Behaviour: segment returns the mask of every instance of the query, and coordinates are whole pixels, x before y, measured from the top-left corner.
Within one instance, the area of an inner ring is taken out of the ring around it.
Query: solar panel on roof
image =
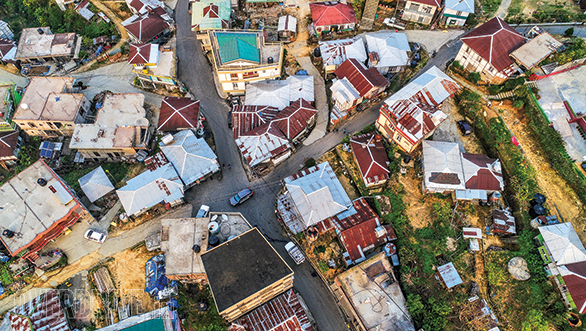
[[[40,153],[40,154],[42,157],[51,158],[52,156],[52,152],[54,151],[46,149],[42,149]]]

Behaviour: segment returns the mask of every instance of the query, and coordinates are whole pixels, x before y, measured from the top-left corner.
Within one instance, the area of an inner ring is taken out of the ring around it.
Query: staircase
[[[364,9],[362,16],[361,24],[360,28],[363,30],[372,30],[379,2],[379,0],[367,0],[365,4]]]
[[[496,95],[488,95],[488,99],[491,100],[501,100],[515,97],[514,90],[512,91],[511,91],[500,93]],[[538,87],[536,82],[534,81],[526,81],[523,86],[532,87]]]

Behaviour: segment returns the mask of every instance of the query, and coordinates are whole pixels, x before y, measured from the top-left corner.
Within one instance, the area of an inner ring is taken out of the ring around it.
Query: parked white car
[[[105,241],[107,237],[107,233],[103,233],[96,230],[88,229],[84,235],[84,238],[89,239],[87,240],[93,241],[98,243],[102,243]]]

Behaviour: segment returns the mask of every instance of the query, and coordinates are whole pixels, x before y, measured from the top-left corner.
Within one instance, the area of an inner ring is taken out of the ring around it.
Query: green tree
[[[470,72],[467,77],[468,80],[473,83],[476,84],[481,80],[481,77],[479,73],[477,72]]]
[[[546,321],[543,319],[543,312],[533,309],[528,312],[525,320],[522,324],[522,331],[548,331],[549,327]]]
[[[524,105],[524,101],[520,99],[516,100],[513,104],[513,107],[518,108],[522,108]]]
[[[425,307],[421,299],[420,295],[409,293],[407,299],[407,306],[411,315],[412,316],[416,319],[420,319],[425,313],[426,312]]]
[[[567,29],[564,32],[564,36],[569,37],[573,36],[574,32],[574,27],[571,27]]]

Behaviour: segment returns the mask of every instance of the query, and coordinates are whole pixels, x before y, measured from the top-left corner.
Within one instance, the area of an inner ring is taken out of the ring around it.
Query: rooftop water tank
[[[208,226],[208,228],[209,232],[213,235],[217,235],[220,231],[220,225],[216,222],[210,222]]]
[[[169,134],[167,134],[161,138],[161,142],[165,145],[167,145],[171,143],[174,140],[173,135]]]
[[[208,241],[208,245],[212,247],[217,246],[220,242],[219,238],[215,235],[213,235],[209,237]]]

